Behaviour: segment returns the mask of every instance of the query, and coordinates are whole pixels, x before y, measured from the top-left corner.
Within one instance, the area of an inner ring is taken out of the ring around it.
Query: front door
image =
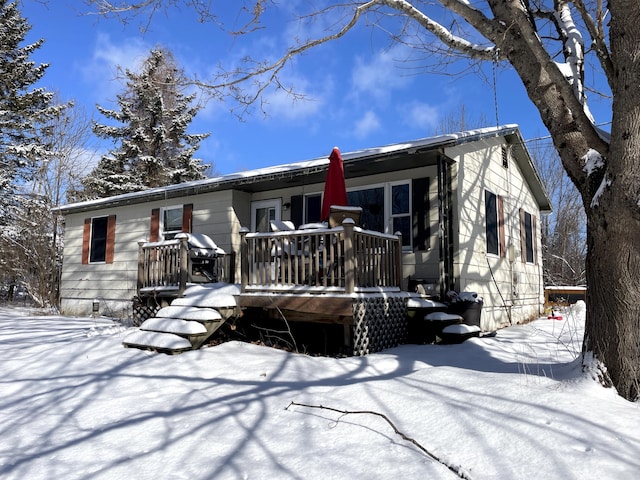
[[[271,220],[281,220],[281,199],[273,199],[271,200],[265,200],[252,202],[251,221],[252,222],[251,229],[254,232],[271,232],[270,224]]]

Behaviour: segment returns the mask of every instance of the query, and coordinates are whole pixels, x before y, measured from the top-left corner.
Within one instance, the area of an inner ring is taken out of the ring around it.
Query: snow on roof
[[[126,203],[134,199],[149,197],[160,194],[185,190],[214,187],[218,185],[241,183],[246,180],[285,174],[289,173],[293,175],[315,170],[323,170],[329,163],[328,156],[309,160],[222,175],[205,179],[166,186],[104,198],[84,201],[61,206],[56,209],[61,213],[68,213],[74,210],[85,210],[117,203]],[[345,162],[371,157],[388,155],[396,153],[446,145],[462,144],[482,138],[511,134],[518,131],[518,124],[509,124],[501,126],[483,128],[436,136],[400,143],[364,149],[340,154]]]
[[[560,285],[562,286],[548,286],[544,287],[546,291],[547,290],[551,291],[558,290],[562,291],[567,290],[582,290],[586,291],[587,287],[583,285],[576,286],[572,286],[568,285],[564,286]]]

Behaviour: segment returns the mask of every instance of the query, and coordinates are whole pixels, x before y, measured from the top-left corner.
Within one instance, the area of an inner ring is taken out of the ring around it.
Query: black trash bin
[[[449,312],[460,315],[463,319],[463,324],[481,327],[481,313],[483,305],[483,300],[474,293],[464,292],[452,300],[454,301],[450,304]]]

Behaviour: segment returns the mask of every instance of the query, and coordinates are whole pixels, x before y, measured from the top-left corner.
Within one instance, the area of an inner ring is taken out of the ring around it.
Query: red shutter
[[[183,233],[192,233],[192,222],[193,204],[185,204],[183,207],[182,230]]]
[[[501,258],[506,256],[505,228],[504,223],[504,200],[502,196],[498,196],[498,216],[499,238],[499,254]]]
[[[114,257],[115,237],[116,215],[109,215],[107,221],[107,235],[106,242],[105,263],[109,264],[114,262]]]
[[[151,216],[150,236],[149,241],[152,242],[157,242],[159,239],[160,212],[160,208],[152,209]]]
[[[91,218],[86,218],[84,221],[83,231],[82,252],[82,264],[88,264],[89,262],[90,243],[91,227]]]

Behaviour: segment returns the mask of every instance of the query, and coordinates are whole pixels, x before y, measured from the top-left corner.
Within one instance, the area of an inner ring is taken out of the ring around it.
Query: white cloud
[[[355,135],[359,138],[364,138],[373,132],[379,130],[381,127],[381,123],[377,115],[373,111],[369,110],[356,122],[354,130]]]
[[[266,90],[261,99],[264,103],[262,106],[269,117],[275,120],[298,121],[315,116],[327,104],[326,100],[330,95],[333,88],[333,83],[330,77],[326,76],[321,78],[309,75],[296,63],[289,66],[279,73],[279,83],[283,88],[277,88],[274,84]],[[289,87],[296,95],[288,92]],[[295,98],[300,95],[304,98]]]
[[[412,102],[402,106],[401,109],[404,113],[403,119],[403,123],[409,126],[423,130],[428,130],[437,127],[440,121],[439,109],[436,107],[427,103],[421,102]]]
[[[152,47],[138,38],[127,38],[115,43],[109,35],[100,33],[98,36],[91,60],[81,69],[85,81],[93,84],[96,94],[94,98],[98,98],[98,104],[108,100],[115,100],[115,95],[123,90],[123,83],[117,80],[119,67],[137,70],[147,56]]]
[[[308,98],[301,99],[297,99],[286,91],[279,89],[272,93],[265,96],[264,100],[265,102],[264,108],[268,116],[276,119],[295,120],[299,120],[310,117],[316,114],[323,104],[321,96],[306,93],[301,90],[295,90],[299,93],[308,95]]]
[[[409,84],[411,79],[400,74],[396,66],[399,59],[397,55],[398,49],[397,47],[377,53],[368,63],[361,57],[357,57],[351,75],[353,87],[358,94],[364,93],[368,93],[379,99],[386,99],[390,94],[390,90],[401,88]]]

